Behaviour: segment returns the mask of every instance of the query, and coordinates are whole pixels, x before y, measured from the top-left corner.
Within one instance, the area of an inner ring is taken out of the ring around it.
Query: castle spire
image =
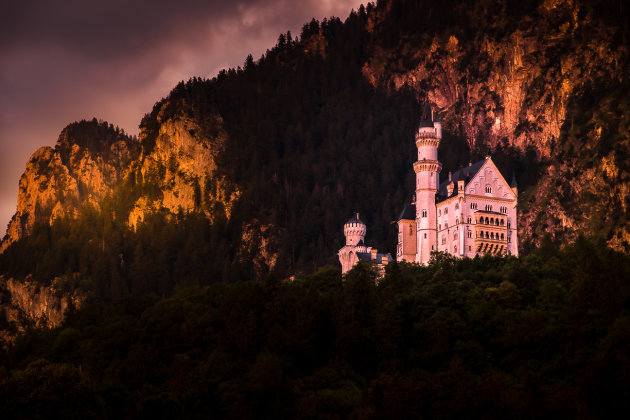
[[[510,186],[510,187],[515,188],[517,188],[517,183],[515,173],[515,171],[513,171],[513,175],[512,180]]]
[[[420,127],[434,127],[433,120],[433,115],[429,101],[428,100],[424,103],[422,111],[422,117],[419,128]]]

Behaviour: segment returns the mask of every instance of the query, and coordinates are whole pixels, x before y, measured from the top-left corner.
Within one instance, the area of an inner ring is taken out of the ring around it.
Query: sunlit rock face
[[[79,308],[87,296],[79,287],[70,292],[63,291],[64,283],[68,282],[67,278],[58,277],[52,280],[49,285],[43,285],[38,282],[33,281],[28,277],[23,280],[17,280],[0,276],[0,295],[2,299],[2,310],[0,314],[3,318],[3,327],[0,331],[0,343],[9,341],[18,333],[24,332],[27,327],[44,328],[55,328],[60,326],[63,321],[66,311],[70,306]]]
[[[437,105],[446,131],[465,137],[471,149],[491,150],[498,145],[510,145],[522,151],[533,149],[542,160],[552,165],[541,175],[539,184],[520,198],[520,236],[536,245],[545,233],[551,233],[562,242],[572,241],[579,232],[600,232],[604,228],[610,246],[621,247],[628,238],[630,229],[627,224],[614,222],[612,214],[626,209],[630,177],[623,174],[627,166],[617,159],[617,177],[605,170],[603,161],[610,151],[594,146],[603,141],[596,130],[582,130],[583,148],[569,156],[563,148],[576,113],[570,109],[572,99],[584,94],[585,87],[608,83],[621,85],[626,76],[625,64],[628,60],[628,47],[619,41],[615,28],[605,26],[594,11],[583,7],[583,1],[542,0],[530,14],[522,14],[515,24],[498,3],[490,9],[476,8],[478,31],[466,38],[446,33],[403,36],[395,48],[381,48],[377,39],[363,68],[363,74],[373,85],[392,89],[411,88]],[[373,33],[378,34],[379,21],[386,21],[389,10],[384,7],[373,20]],[[626,150],[630,141],[622,138],[628,127],[609,128],[622,131],[614,148]],[[616,210],[610,212],[597,208],[604,203]],[[623,113],[622,109],[610,109],[611,115]],[[590,122],[595,127],[600,123],[596,117]],[[596,90],[595,98],[602,94]]]
[[[185,115],[171,115],[161,111],[156,118],[159,128],[154,140],[155,144],[140,160],[133,169],[137,182],[153,186],[156,194],[145,194],[139,197],[129,215],[129,225],[135,228],[145,217],[149,213],[163,209],[172,214],[202,211],[210,220],[214,220],[219,214],[229,220],[233,204],[240,195],[238,189],[225,178],[217,173],[216,158],[227,138],[227,134],[222,126],[222,118],[217,115],[211,115],[211,121],[202,126],[194,119]],[[143,130],[140,135],[140,142],[149,142],[147,130]],[[162,111],[166,111],[169,105],[165,102],[162,106]]]
[[[51,223],[57,217],[67,215],[74,216],[82,205],[90,203],[97,207],[105,195],[112,192],[126,174],[131,160],[137,158],[139,149],[137,142],[104,123],[94,120],[71,124],[62,131],[54,148],[42,147],[32,155],[20,180],[16,213],[11,220],[7,231],[7,235],[0,246],[0,252],[20,238],[30,233],[36,221]]]
[[[220,116],[216,115],[203,127],[192,118],[181,114],[174,115],[163,112],[156,117],[159,127],[154,146],[144,155],[141,149],[141,142],[146,141],[147,133],[142,131],[138,142],[96,120],[71,124],[63,130],[54,148],[42,147],[33,154],[20,181],[17,209],[11,221],[5,238],[0,247],[0,252],[20,238],[30,233],[36,221],[51,223],[57,216],[75,216],[81,207],[89,203],[98,209],[103,198],[112,193],[132,176],[136,185],[150,186],[137,199],[128,216],[128,224],[134,228],[151,212],[165,211],[171,214],[199,211],[211,220],[220,215],[229,218],[234,204],[240,194],[237,188],[224,177],[218,174],[215,160],[227,137]]]

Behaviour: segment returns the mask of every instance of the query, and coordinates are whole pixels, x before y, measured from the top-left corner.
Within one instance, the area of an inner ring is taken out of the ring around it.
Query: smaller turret
[[[344,234],[346,238],[346,245],[353,245],[355,246],[363,242],[366,234],[366,225],[361,221],[359,217],[359,213],[356,213],[353,217],[344,224]]]

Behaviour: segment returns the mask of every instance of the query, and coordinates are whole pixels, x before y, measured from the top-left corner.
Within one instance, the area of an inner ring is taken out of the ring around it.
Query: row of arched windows
[[[480,231],[479,237],[482,238],[489,239],[504,240],[505,236],[502,232],[501,234],[492,232],[488,232]]]
[[[476,223],[485,224],[500,226],[504,226],[504,220],[502,219],[496,218],[498,219],[485,217],[480,217]]]

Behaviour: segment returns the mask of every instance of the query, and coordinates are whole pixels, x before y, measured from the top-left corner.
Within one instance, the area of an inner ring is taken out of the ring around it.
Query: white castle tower
[[[439,176],[442,166],[438,159],[437,152],[441,137],[441,124],[437,118],[434,120],[431,108],[427,100],[423,108],[421,122],[415,138],[418,154],[418,159],[413,165],[416,176],[416,224],[417,230],[416,241],[416,262],[424,264],[429,262],[432,251],[436,250],[437,236],[436,194],[439,186]]]
[[[346,240],[346,245],[337,252],[342,266],[342,274],[349,270],[358,262],[359,258],[357,254],[367,253],[367,248],[365,245],[364,240],[366,232],[366,225],[359,219],[359,213],[356,213],[353,217],[344,224],[344,233]]]
[[[366,246],[364,241],[366,233],[366,225],[359,219],[359,213],[356,213],[353,217],[344,224],[344,234],[346,238],[346,244],[338,252],[339,259],[342,266],[342,273],[345,273],[361,260],[369,261],[376,264],[381,274],[382,274],[386,265],[393,260],[390,254],[378,253],[378,249]]]
[[[442,166],[438,159],[438,149],[442,136],[441,123],[437,115],[432,112],[430,104],[426,102],[423,106],[420,124],[415,139],[417,150],[417,160],[413,164],[416,179],[415,194],[411,201],[405,205],[398,219],[398,239],[396,251],[396,261],[413,262],[425,265],[429,263],[433,251],[443,252],[459,258],[464,257],[472,258],[479,255],[518,255],[518,190],[515,179],[509,185],[489,155],[479,162],[473,163],[454,172],[449,172],[448,179],[440,183],[439,176]],[[347,244],[338,253],[343,271],[347,271],[360,260],[374,261],[381,270],[391,259],[390,254],[379,254],[376,249],[366,247],[363,241],[366,229],[357,214],[343,226]]]

